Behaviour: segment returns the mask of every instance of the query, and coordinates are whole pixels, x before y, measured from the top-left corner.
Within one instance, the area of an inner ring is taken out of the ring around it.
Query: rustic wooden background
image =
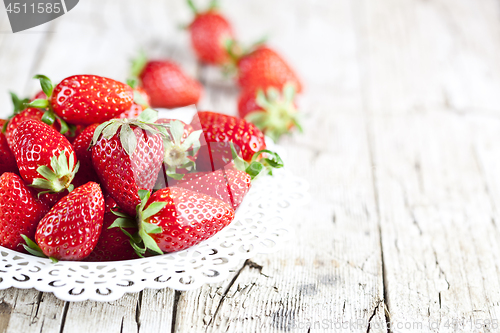
[[[0,290],[0,332],[289,332],[350,331],[388,332],[385,322],[391,322],[390,332],[445,332],[498,331],[500,308],[500,8],[499,0],[226,0],[221,3],[243,41],[250,42],[268,33],[271,43],[297,68],[307,88],[299,103],[306,116],[305,134],[282,141],[290,156],[287,167],[311,182],[312,203],[298,213],[291,223],[299,235],[279,253],[251,258],[225,282],[188,292],[146,290],[110,303],[66,303],[49,294],[30,290]],[[0,9],[0,117],[10,114],[9,90],[28,95],[36,91],[36,81],[29,79],[36,73],[45,73],[56,81],[75,73],[92,73],[123,80],[126,76],[130,58],[142,47],[153,57],[172,57],[207,87],[200,108],[234,114],[237,88],[211,68],[198,65],[190,49],[187,34],[178,28],[192,17],[183,0],[82,0],[72,12],[48,24],[17,35],[11,34],[4,9]]]

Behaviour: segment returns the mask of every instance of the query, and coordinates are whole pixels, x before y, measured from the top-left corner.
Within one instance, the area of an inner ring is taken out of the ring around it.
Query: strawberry
[[[155,123],[168,125],[167,131],[171,140],[165,140],[164,143],[164,159],[163,159],[165,172],[160,178],[167,176],[174,178],[179,179],[186,173],[193,170],[195,166],[195,161],[201,144],[200,143],[201,130],[195,131],[192,126],[179,120],[167,119],[158,119]]]
[[[36,231],[35,238],[36,242],[44,255],[59,260],[81,260],[85,258],[92,252],[96,245],[103,225],[104,209],[105,205],[103,195],[98,183],[90,182],[77,188],[57,203],[39,223]],[[31,252],[40,256],[43,254]]]
[[[78,172],[75,177],[74,183],[78,186],[82,185],[90,181],[98,182],[99,179],[97,175],[94,170],[92,158],[92,152],[89,150],[95,130],[100,124],[93,124],[84,129],[82,133],[74,140],[73,145],[75,153],[77,158],[80,163],[80,167]]]
[[[111,226],[119,219],[126,219],[131,220],[131,218],[119,211],[119,208],[115,201],[109,196],[105,199],[106,207],[101,234],[96,246],[90,255],[84,261],[89,261],[102,262],[107,261],[128,260],[138,258],[137,254],[131,246],[129,238],[118,228],[112,228]],[[137,228],[128,228],[124,230],[130,234],[135,232]]]
[[[0,245],[10,249],[24,252],[23,247],[24,242],[21,236],[23,234],[33,238],[39,222],[49,210],[49,207],[38,199],[35,191],[26,185],[18,175],[6,172],[0,176]]]
[[[232,160],[232,156],[230,142],[236,146],[236,150],[241,151],[241,155],[244,160],[250,161],[255,153],[266,148],[264,136],[262,132],[254,125],[242,119],[214,112],[198,112],[191,122],[193,128],[203,130],[204,137],[210,149],[204,147],[200,151],[200,155],[197,161],[199,170],[215,170],[223,167]]]
[[[180,180],[174,186],[205,194],[218,199],[230,205],[235,210],[238,208],[251,186],[251,176],[245,172],[234,169],[225,169],[207,173],[202,172],[187,174]]]
[[[228,62],[230,59],[225,47],[228,42],[234,39],[232,28],[230,24],[224,16],[217,11],[214,5],[209,8],[206,12],[200,13],[194,5],[192,1],[188,0],[188,4],[194,12],[195,16],[194,20],[188,27],[193,48],[199,60],[206,63],[216,65],[222,65]]]
[[[15,158],[9,146],[6,138],[3,132],[0,131],[0,175],[6,172],[18,173],[18,170]],[[0,119],[0,128],[3,128],[7,120]]]
[[[300,81],[291,67],[284,61],[282,57],[273,50],[265,46],[259,46],[252,52],[243,56],[237,61],[238,73],[238,82],[240,86],[246,90],[251,90],[264,89],[268,87],[275,87],[281,91],[286,83],[290,83],[294,85],[297,92],[301,92],[302,88]]]
[[[9,121],[5,131],[5,136],[10,147],[12,147],[12,137],[15,131],[20,124],[27,120],[34,120],[41,121],[45,111],[35,108],[28,108],[13,116],[13,118]],[[57,130],[54,123],[50,126]]]
[[[92,159],[94,168],[105,189],[125,212],[131,216],[135,216],[135,208],[141,202],[137,194],[139,189],[151,190],[154,186],[157,176],[162,164],[164,154],[163,149],[163,140],[161,132],[168,136],[164,128],[153,126],[157,118],[157,112],[151,109],[145,109],[137,120],[123,119],[116,119],[103,123],[96,128],[92,142]]]
[[[287,84],[283,89],[282,95],[275,87],[269,87],[266,94],[261,88],[257,92],[252,90],[242,92],[238,101],[238,112],[240,117],[245,119],[254,124],[267,135],[276,142],[281,135],[289,133],[292,128],[296,127],[301,130],[298,117],[298,112],[294,103],[295,89],[292,84]]]
[[[13,138],[12,150],[16,159],[19,169],[21,177],[29,184],[39,189],[46,190],[43,192],[58,193],[67,190],[71,192],[74,187],[71,183],[78,170],[79,166],[72,146],[64,136],[46,124],[36,120],[26,120],[20,124],[14,133]]]
[[[224,202],[204,194],[194,192],[181,188],[172,187],[159,190],[152,195],[147,191],[139,191],[141,202],[137,208],[138,216],[138,233],[132,237],[132,244],[138,254],[143,255],[148,249],[156,253],[173,252],[185,249],[197,244],[219,232],[234,219],[234,209]]]
[[[48,99],[37,99],[30,103],[28,106],[48,109],[48,113],[54,120],[56,115],[61,119],[75,125],[90,125],[94,123],[100,123],[109,120],[130,109],[134,100],[134,94],[132,88],[125,84],[111,79],[93,75],[77,75],[66,78],[54,87],[51,81],[46,76],[40,75],[34,77],[39,79],[43,90]]]
[[[174,108],[181,107],[198,103],[202,92],[202,87],[199,82],[187,76],[178,65],[170,61],[163,60],[153,61],[148,61],[143,53],[142,55],[133,62],[132,75],[135,79],[140,80],[140,86],[144,89],[151,99],[151,106],[161,108]]]

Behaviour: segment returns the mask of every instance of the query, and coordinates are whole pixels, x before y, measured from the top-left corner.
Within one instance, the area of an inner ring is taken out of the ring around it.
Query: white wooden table
[[[500,6],[499,0],[260,0],[228,1],[221,1],[224,12],[231,18],[242,40],[249,42],[269,33],[272,46],[281,51],[300,73],[306,88],[300,104],[306,118],[305,134],[282,141],[289,154],[287,167],[311,182],[312,203],[299,212],[292,223],[298,237],[279,253],[251,258],[225,282],[188,292],[146,290],[110,303],[66,303],[45,292],[11,289],[0,292],[0,332],[268,332],[317,332],[324,331],[387,332],[387,321],[391,332],[498,332],[500,311]],[[130,58],[142,47],[153,57],[169,57],[179,62],[191,74],[198,77],[207,88],[201,108],[235,114],[237,90],[231,82],[216,75],[213,69],[199,66],[190,50],[187,33],[177,28],[192,16],[182,0],[82,0],[72,12],[48,24],[17,35],[11,35],[4,9],[0,10],[0,117],[10,113],[9,90],[28,95],[36,91],[36,82],[29,77],[42,72],[56,81],[75,73],[92,73],[123,80],[126,76]]]

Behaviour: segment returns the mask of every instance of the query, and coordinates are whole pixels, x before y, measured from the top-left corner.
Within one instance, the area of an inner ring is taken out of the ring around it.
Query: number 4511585
[[[13,13],[17,14],[22,13],[44,14],[42,13],[52,14],[52,13],[56,14],[60,13],[62,9],[60,3],[37,3],[36,5],[33,3],[30,5],[18,3],[10,3],[5,10],[9,13]]]

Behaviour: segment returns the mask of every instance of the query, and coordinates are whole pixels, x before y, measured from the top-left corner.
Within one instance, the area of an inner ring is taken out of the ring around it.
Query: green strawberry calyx
[[[68,123],[58,116],[55,113],[50,102],[54,88],[52,81],[45,75],[38,74],[33,77],[35,79],[39,79],[42,90],[48,98],[44,99],[36,99],[26,105],[27,107],[31,107],[40,109],[45,111],[43,116],[41,120],[48,125],[53,125],[56,120],[60,125],[60,133],[63,134],[69,133],[71,137],[75,137],[75,131],[76,127]]]
[[[174,120],[169,123],[170,138],[165,138],[163,143],[164,145],[164,163],[166,166],[166,175],[170,177],[178,180],[182,179],[183,174],[177,173],[178,169],[184,169],[188,171],[192,171],[196,168],[194,160],[201,146],[200,139],[203,130],[192,131],[187,138],[183,139],[183,137],[185,126],[180,120]]]
[[[273,169],[277,169],[282,168],[284,164],[280,156],[276,153],[269,150],[261,150],[255,153],[252,158],[250,162],[245,161],[240,157],[233,144],[234,143],[230,143],[233,161],[235,166],[237,170],[243,171],[250,175],[252,180],[263,174],[273,175]]]
[[[59,261],[55,258],[46,256],[38,245],[32,240],[23,234],[21,234],[21,236],[24,240],[26,244],[23,244],[24,249],[31,254],[35,256],[45,258],[49,258],[53,263],[57,263]]]
[[[137,254],[141,257],[148,251],[154,254],[161,255],[163,253],[156,242],[150,234],[157,234],[162,232],[162,228],[158,226],[148,222],[148,219],[162,210],[167,204],[166,202],[152,202],[146,209],[145,207],[150,197],[150,192],[146,190],[139,190],[138,193],[141,201],[136,208],[136,219],[135,221],[123,213],[113,212],[115,215],[119,216],[109,228],[120,227],[122,231],[130,238],[130,243]],[[131,234],[124,229],[126,228],[137,228],[138,232]]]
[[[214,11],[218,10],[219,6],[219,0],[211,0],[207,9],[206,12]],[[188,6],[196,17],[198,14],[199,16],[200,12],[192,0],[188,0],[186,1]]]
[[[170,126],[167,124],[157,124],[155,123],[158,118],[158,112],[152,109],[148,108],[141,112],[141,113],[137,119],[113,119],[100,124],[95,130],[89,149],[97,143],[101,136],[108,140],[110,139],[120,130],[119,136],[122,147],[129,156],[132,156],[136,149],[138,142],[131,126],[139,127],[149,133],[154,134],[160,134],[164,142],[171,140],[170,136],[167,130]]]
[[[256,94],[256,103],[264,110],[257,110],[246,115],[245,120],[254,124],[275,142],[284,134],[289,134],[292,128],[296,128],[302,133],[302,127],[300,124],[300,116],[294,102],[296,91],[295,86],[291,83],[286,83],[281,94],[275,87],[269,87],[266,93],[260,88]]]
[[[39,196],[46,193],[58,193],[67,189],[69,193],[74,189],[74,185],[71,183],[79,169],[80,164],[78,161],[75,166],[76,157],[74,152],[69,154],[69,161],[66,154],[68,152],[64,149],[59,155],[55,154],[51,157],[50,166],[42,165],[37,168],[37,172],[44,178],[35,178],[30,186],[34,187],[38,189],[46,190],[39,193]]]

